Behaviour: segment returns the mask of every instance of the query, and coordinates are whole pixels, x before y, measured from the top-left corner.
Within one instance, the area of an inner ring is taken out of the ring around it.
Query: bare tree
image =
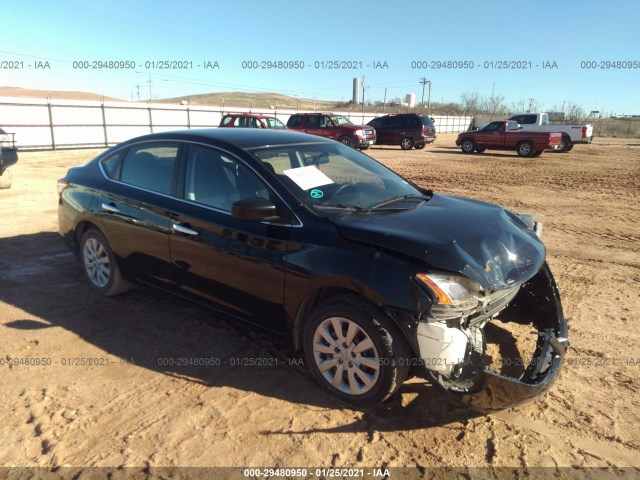
[[[481,101],[478,92],[464,92],[460,98],[460,105],[463,115],[467,116],[472,115],[479,113],[481,109],[480,106]]]
[[[482,99],[482,109],[487,113],[491,115],[495,115],[499,113],[507,113],[507,108],[505,102],[505,97],[502,95],[494,95]]]

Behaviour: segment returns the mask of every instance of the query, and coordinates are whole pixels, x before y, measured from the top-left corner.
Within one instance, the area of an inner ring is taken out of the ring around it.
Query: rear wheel
[[[473,140],[469,139],[464,139],[461,144],[461,148],[462,152],[468,154],[473,153],[473,152],[476,148],[475,143]]]
[[[562,137],[561,142],[562,146],[560,149],[556,150],[555,149],[555,153],[563,153],[568,152],[572,147],[573,149],[573,145],[571,145],[569,138],[565,137]]]
[[[89,229],[82,237],[80,248],[81,258],[84,272],[92,287],[101,294],[108,296],[119,294],[129,289],[129,285],[123,277],[110,246],[104,236],[97,229]]]
[[[13,174],[11,169],[9,168],[4,171],[0,177],[0,189],[7,189],[11,187],[12,183]]]
[[[414,141],[413,139],[409,137],[404,137],[406,138],[402,138],[400,142],[400,146],[402,150],[408,150],[412,149],[414,145]]]
[[[304,329],[303,342],[305,359],[315,380],[324,388],[337,398],[359,407],[369,407],[384,401],[397,391],[405,379],[409,369],[409,347],[395,325],[377,308],[365,300],[355,295],[347,295],[334,298],[320,305],[312,314]]]
[[[517,152],[519,156],[524,157],[528,157],[532,155],[534,151],[533,149],[533,145],[531,142],[527,141],[523,141],[518,144],[516,148],[517,148]]]

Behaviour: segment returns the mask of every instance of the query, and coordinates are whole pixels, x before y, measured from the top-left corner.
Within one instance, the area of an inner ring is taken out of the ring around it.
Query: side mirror
[[[270,220],[278,218],[277,214],[276,207],[270,200],[263,197],[253,197],[240,200],[234,203],[233,202],[231,214],[233,218],[244,221],[257,221]]]

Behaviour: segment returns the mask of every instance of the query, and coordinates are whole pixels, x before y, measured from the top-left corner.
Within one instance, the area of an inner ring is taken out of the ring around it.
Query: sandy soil
[[[438,191],[496,202],[518,212],[544,213],[548,260],[559,284],[572,344],[562,376],[550,393],[532,405],[490,416],[475,416],[422,379],[411,379],[389,403],[368,412],[351,410],[323,393],[287,349],[285,341],[255,332],[247,332],[216,318],[207,310],[142,287],[117,298],[102,298],[93,293],[82,278],[80,268],[57,235],[56,181],[68,168],[96,156],[98,150],[22,153],[14,172],[14,187],[0,192],[0,439],[0,466],[106,466],[163,467],[184,466],[275,467],[508,467],[513,470],[552,467],[545,472],[560,473],[559,467],[571,467],[582,476],[597,478],[595,467],[610,467],[616,475],[640,475],[640,334],[637,325],[640,302],[640,140],[599,139],[593,145],[577,146],[570,154],[545,154],[537,159],[522,159],[507,151],[465,156],[454,144],[455,135],[444,135],[424,150],[406,152],[394,147],[374,147],[368,153],[420,184]],[[180,366],[177,358],[262,358],[264,366]]]

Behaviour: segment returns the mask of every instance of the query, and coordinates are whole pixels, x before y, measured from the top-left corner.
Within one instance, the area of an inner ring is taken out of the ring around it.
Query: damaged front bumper
[[[568,326],[564,316],[557,286],[548,266],[545,262],[536,275],[521,286],[517,294],[505,309],[483,328],[482,348],[472,350],[469,346],[463,363],[453,370],[431,369],[428,373],[431,379],[449,391],[457,394],[462,402],[481,413],[490,413],[514,407],[533,401],[548,391],[558,378],[569,343],[567,338]],[[532,336],[536,339],[533,346]]]
[[[540,271],[528,282],[523,287],[511,306],[511,311],[506,312],[504,322],[514,321],[523,324],[527,322],[537,329],[537,339],[535,351],[524,372],[518,378],[502,375],[486,367],[482,370],[479,382],[474,391],[462,394],[461,400],[474,409],[486,413],[503,410],[533,401],[548,391],[558,378],[563,364],[565,353],[569,345],[568,336],[568,326],[562,310],[558,288],[546,262]]]

